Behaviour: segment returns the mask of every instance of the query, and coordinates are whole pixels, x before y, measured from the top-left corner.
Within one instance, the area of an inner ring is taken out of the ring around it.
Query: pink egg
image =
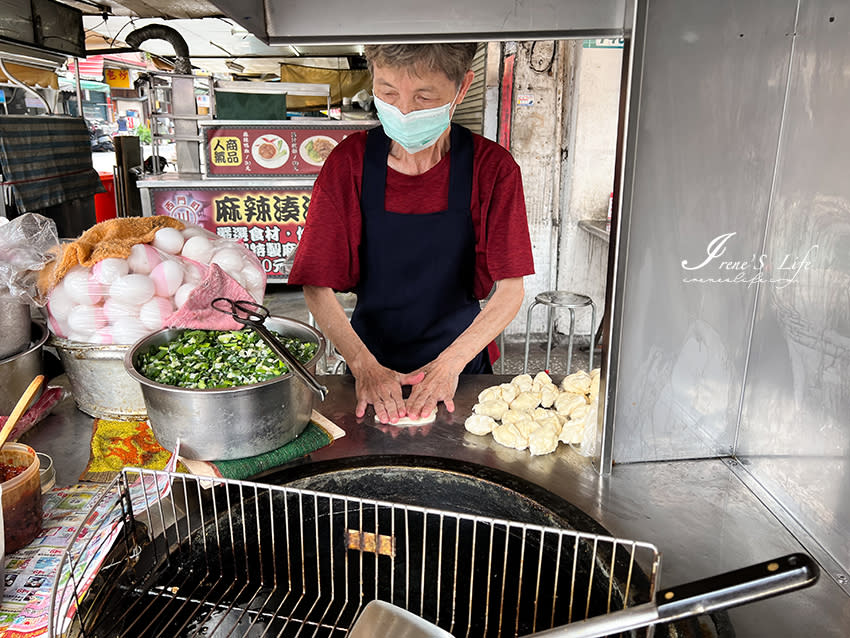
[[[112,331],[108,327],[98,330],[92,337],[92,341],[95,343],[107,345],[113,343],[113,338]]]
[[[67,321],[70,332],[77,334],[92,334],[99,329],[107,325],[108,320],[102,308],[98,306],[78,305],[72,308],[69,314]]]
[[[115,324],[128,317],[138,318],[141,306],[124,303],[113,297],[108,297],[103,304],[103,310],[108,319],[111,324]]]
[[[184,282],[188,283],[192,283],[196,285],[202,281],[205,278],[207,269],[195,263],[184,260],[183,264],[184,268]]]
[[[177,229],[169,227],[159,229],[155,234],[153,242],[153,246],[157,249],[166,253],[174,255],[179,254],[185,241],[183,234]]]
[[[66,274],[63,279],[63,283],[66,291],[71,299],[78,304],[93,305],[97,303],[102,297],[102,293],[100,285],[97,281],[91,279],[89,269],[81,266],[73,266]]]
[[[238,249],[227,246],[215,251],[209,263],[214,263],[219,265],[223,270],[229,274],[241,271],[245,265],[243,259],[242,254]]]
[[[188,238],[181,251],[181,256],[204,264],[208,264],[213,254],[213,242],[202,236],[196,236]]]
[[[247,266],[242,269],[241,273],[247,287],[250,288],[263,288],[265,283],[265,278],[264,274],[252,266]]]
[[[113,343],[118,344],[126,345],[134,343],[151,332],[143,325],[139,319],[130,317],[125,319],[117,324],[113,325],[112,329]]]
[[[159,330],[163,328],[165,319],[173,313],[174,307],[170,300],[159,296],[155,296],[149,301],[142,305],[140,311],[139,318],[142,324],[151,331]]]
[[[61,321],[66,320],[69,312],[74,303],[64,285],[64,282],[60,281],[53,289],[48,296],[48,311],[52,316]]]
[[[187,225],[181,232],[182,236],[187,240],[192,237],[202,236],[203,237],[207,237],[212,234],[203,228],[199,226],[193,225]]]
[[[151,299],[155,293],[155,287],[154,283],[148,276],[140,274],[130,274],[116,280],[110,287],[109,292],[109,296],[123,303],[130,305],[140,305]]]
[[[48,326],[51,332],[58,337],[65,338],[69,332],[67,324],[62,320],[60,320],[53,316],[48,314],[47,320]]]
[[[98,283],[109,285],[119,277],[127,275],[130,267],[126,259],[106,258],[96,263],[92,268],[92,275]]]
[[[158,265],[151,271],[150,276],[155,286],[156,294],[161,297],[172,297],[183,281],[183,270],[180,264],[176,261],[168,259]]]
[[[191,294],[196,289],[196,285],[192,283],[185,283],[178,288],[174,295],[174,303],[179,308],[185,304]]]
[[[127,261],[132,272],[138,274],[146,275],[150,273],[155,266],[162,262],[162,258],[157,250],[148,244],[135,244],[132,248]]]

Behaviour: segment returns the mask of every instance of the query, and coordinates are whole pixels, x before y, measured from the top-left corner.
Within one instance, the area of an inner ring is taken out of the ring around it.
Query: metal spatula
[[[664,590],[657,594],[654,601],[615,612],[532,634],[536,638],[596,638],[666,622],[671,622],[772,597],[813,585],[819,577],[818,567],[807,554],[795,553],[772,560]],[[386,602],[376,600],[368,603],[349,633],[349,638],[452,638],[450,633],[408,611]]]

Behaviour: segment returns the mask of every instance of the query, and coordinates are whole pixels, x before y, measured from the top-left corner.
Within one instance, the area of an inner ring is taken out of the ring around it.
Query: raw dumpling
[[[500,420],[502,416],[509,408],[508,403],[501,399],[495,399],[479,403],[473,406],[473,413],[481,415],[488,416],[496,420]]]
[[[530,411],[539,406],[540,404],[540,396],[533,392],[527,391],[519,393],[517,396],[510,404],[511,410]]]
[[[540,405],[545,408],[552,407],[560,393],[556,385],[551,383],[547,385],[544,385],[540,391]]]
[[[572,411],[580,407],[587,405],[586,399],[583,394],[575,394],[568,392],[563,392],[555,399],[554,406],[557,412],[565,416],[571,415]]]
[[[484,436],[491,433],[494,428],[498,425],[495,420],[488,416],[478,414],[474,414],[467,418],[464,424],[465,429],[473,434]]]
[[[519,392],[516,386],[511,383],[504,383],[499,386],[501,390],[501,399],[509,403],[514,400]]]
[[[522,374],[513,378],[511,382],[520,392],[528,392],[532,390],[533,381],[531,376],[528,374]]]
[[[590,376],[592,380],[599,377],[600,375],[600,368],[594,368],[594,369],[590,371]]]
[[[570,392],[578,394],[585,394],[589,391],[591,379],[589,374],[584,371],[578,371],[576,373],[566,376],[561,383],[561,389],[566,392]]]
[[[503,424],[496,427],[493,431],[493,437],[496,442],[504,446],[520,450],[525,450],[528,446],[528,440],[514,424]]]
[[[548,454],[556,450],[558,445],[559,439],[558,431],[543,427],[536,429],[529,438],[528,444],[529,450],[531,455],[543,455]]]
[[[491,400],[500,399],[502,398],[501,393],[501,388],[498,386],[493,386],[484,389],[478,396],[478,402],[480,403]]]
[[[554,383],[551,378],[545,371],[541,371],[536,374],[532,381],[532,391],[539,391],[546,385],[550,385]]]

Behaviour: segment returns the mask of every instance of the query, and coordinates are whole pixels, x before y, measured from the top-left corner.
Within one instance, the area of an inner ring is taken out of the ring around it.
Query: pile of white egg
[[[185,303],[196,286],[203,280],[209,265],[216,264],[245,289],[258,304],[262,302],[265,289],[265,276],[258,261],[249,251],[233,241],[220,238],[200,227],[187,225],[183,231],[168,227],[158,230],[151,244],[135,244],[126,259],[105,258],[90,268],[77,265],[71,268],[49,294],[47,306],[48,325],[55,335],[73,341],[104,344],[131,344],[145,335],[163,328],[168,317]]]

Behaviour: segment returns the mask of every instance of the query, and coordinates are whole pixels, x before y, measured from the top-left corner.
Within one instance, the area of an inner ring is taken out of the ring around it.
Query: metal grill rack
[[[651,600],[655,593],[660,557],[654,545],[573,531],[297,489],[155,471],[126,470],[108,487],[101,505],[101,524],[119,524],[120,530],[93,581],[84,575],[81,562],[96,522],[83,525],[65,553],[51,602],[51,636],[78,635],[89,637],[267,636],[344,637],[366,603],[375,598],[398,604],[460,637],[519,636]],[[160,492],[171,486],[167,498],[130,498],[140,479]],[[62,627],[63,605],[72,599],[81,601],[70,627]]]

